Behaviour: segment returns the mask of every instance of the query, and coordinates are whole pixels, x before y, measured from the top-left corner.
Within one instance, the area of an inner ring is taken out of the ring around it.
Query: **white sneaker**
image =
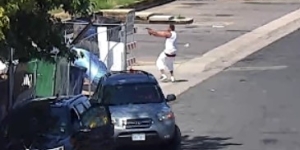
[[[171,81],[171,82],[175,82],[176,81],[174,76],[172,76],[170,77]]]
[[[167,76],[164,74],[162,74],[160,78],[161,81],[166,81],[167,80]]]

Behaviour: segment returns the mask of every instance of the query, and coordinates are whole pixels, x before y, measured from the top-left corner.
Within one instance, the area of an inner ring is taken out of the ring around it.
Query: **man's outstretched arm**
[[[167,31],[157,31],[150,29],[148,29],[148,33],[151,35],[158,37],[169,38],[171,37],[171,33]]]

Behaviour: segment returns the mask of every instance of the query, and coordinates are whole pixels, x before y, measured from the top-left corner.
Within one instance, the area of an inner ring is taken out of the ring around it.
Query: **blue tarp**
[[[74,61],[74,65],[77,66],[81,67],[86,68],[85,77],[86,78],[94,84],[97,85],[99,81],[100,78],[108,72],[106,65],[101,61],[99,59],[96,55],[92,53],[87,50],[80,48],[75,48],[75,47],[71,49],[75,51],[76,51],[79,57]]]

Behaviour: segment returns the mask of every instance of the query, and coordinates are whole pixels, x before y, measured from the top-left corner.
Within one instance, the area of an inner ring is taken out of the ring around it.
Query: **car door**
[[[86,109],[83,103],[77,103],[75,106],[76,112],[77,110],[78,115],[80,115],[86,111]]]
[[[91,100],[94,104],[95,102],[99,103],[102,103],[102,99],[101,99],[103,92],[102,94],[103,90],[103,83],[105,79],[105,77],[102,77],[99,81],[99,82],[95,91],[91,98]]]
[[[39,101],[41,102],[30,102],[12,110],[1,123],[1,134],[2,140],[6,140],[5,149],[0,148],[2,150],[14,150],[21,149],[31,146],[36,142],[35,146],[43,146],[44,143],[39,141],[44,141],[44,136],[46,132],[50,129],[54,122],[50,123],[47,121],[50,121],[48,114],[49,110],[48,111],[49,105],[47,102]],[[4,145],[0,143],[0,147]]]
[[[9,125],[7,121],[8,119],[6,116],[2,121],[1,119],[0,126],[0,149],[2,150],[2,149],[4,150],[7,144],[9,143],[8,138]]]
[[[112,149],[113,146],[114,148],[113,139],[114,129],[111,120],[111,116],[107,107],[99,104],[91,106],[87,111],[86,111],[80,115],[80,119],[82,123],[81,131],[77,133],[75,137],[76,141],[76,147],[79,149],[83,148],[86,150],[92,150],[97,149],[108,150]]]

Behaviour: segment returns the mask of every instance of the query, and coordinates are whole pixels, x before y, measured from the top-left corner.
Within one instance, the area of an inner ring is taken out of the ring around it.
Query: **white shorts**
[[[164,70],[166,69],[170,71],[173,71],[174,67],[173,69],[175,58],[176,57],[167,57],[165,53],[166,52],[161,52],[158,58],[157,59],[156,64],[158,69],[160,70]]]

